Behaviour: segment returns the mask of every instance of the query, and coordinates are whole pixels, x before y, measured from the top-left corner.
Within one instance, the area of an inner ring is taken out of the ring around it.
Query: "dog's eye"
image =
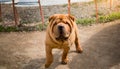
[[[68,24],[70,23],[66,22],[64,23]]]
[[[56,21],[53,25],[53,26],[57,25]]]

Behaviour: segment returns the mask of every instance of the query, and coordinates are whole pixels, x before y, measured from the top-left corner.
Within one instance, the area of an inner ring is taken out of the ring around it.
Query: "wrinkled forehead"
[[[56,16],[55,22],[59,23],[60,22],[69,22],[69,20],[67,16],[63,15],[59,16]]]

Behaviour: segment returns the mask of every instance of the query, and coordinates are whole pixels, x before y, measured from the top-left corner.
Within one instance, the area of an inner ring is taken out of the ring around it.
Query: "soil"
[[[57,49],[53,50],[54,57],[54,61],[50,67],[47,69],[120,69],[120,20],[116,20],[118,21],[115,21],[103,24],[97,24],[90,26],[82,26],[84,27],[79,26],[79,32],[80,37],[81,45],[83,49],[83,53],[81,54],[76,53],[75,51],[75,47],[73,45],[70,50],[68,57],[70,61],[69,62],[67,65],[64,65],[60,64],[60,62],[62,51]],[[45,46],[44,42],[45,38],[45,31],[40,32],[36,31],[32,32],[22,32],[0,33],[0,69],[46,69],[44,68],[45,58]]]

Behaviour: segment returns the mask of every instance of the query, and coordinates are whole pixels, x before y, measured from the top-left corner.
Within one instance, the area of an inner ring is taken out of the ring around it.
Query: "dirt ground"
[[[75,49],[73,45],[69,53],[69,58],[70,60],[68,64],[66,65],[61,65],[60,62],[62,50],[53,50],[54,57],[54,61],[52,64],[49,69],[120,69],[120,20],[118,20],[116,21],[104,24],[98,24],[90,26],[81,27],[80,25],[79,29],[80,35],[81,45],[84,51],[82,54],[75,53]],[[45,57],[45,46],[44,42],[45,38],[45,31],[41,32],[18,32],[4,33],[0,33],[0,69],[44,69]]]

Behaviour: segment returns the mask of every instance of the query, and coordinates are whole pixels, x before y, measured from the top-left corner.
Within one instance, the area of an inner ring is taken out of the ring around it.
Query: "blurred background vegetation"
[[[42,26],[40,15],[37,14],[41,14],[39,12],[39,8],[37,7],[27,7],[17,8],[19,14],[20,20],[21,21],[19,21],[21,25],[20,27],[16,27],[12,26],[13,21],[14,23],[14,18],[12,9],[11,5],[2,5],[2,19],[0,19],[0,32],[4,32],[4,31],[8,32],[13,31],[27,31],[40,30],[40,32],[43,28],[43,24]],[[76,23],[79,24],[83,26],[89,25],[96,24],[96,17],[94,1],[90,1],[92,2],[88,2],[72,3],[71,6],[71,14],[76,17]],[[113,21],[117,19],[120,19],[120,10],[119,12],[120,6],[120,1],[116,2],[113,3],[112,8],[110,8],[110,5],[109,0],[98,0],[98,12],[99,10],[98,14],[99,18],[98,19],[98,23],[105,23],[111,21]],[[59,5],[47,6],[43,6],[44,15],[45,19],[45,23],[44,28],[45,29],[47,25],[49,16],[53,15],[54,14],[60,13],[62,14],[66,14],[68,12],[67,9],[67,4],[63,4],[65,5]]]

